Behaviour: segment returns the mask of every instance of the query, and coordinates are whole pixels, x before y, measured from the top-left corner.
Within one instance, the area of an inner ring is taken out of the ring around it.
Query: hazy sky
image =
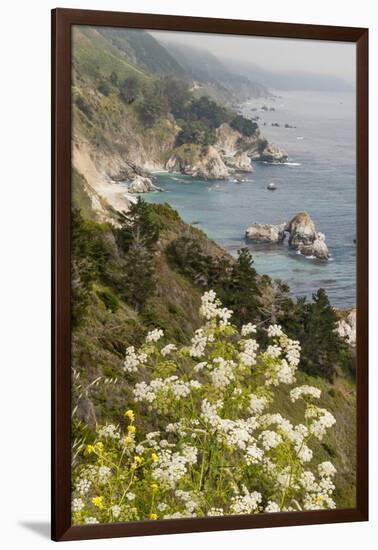
[[[254,37],[244,37],[228,35],[193,33],[179,33],[167,31],[155,31],[151,33],[158,39],[175,42],[208,50],[220,58],[231,58],[250,62],[270,70],[277,71],[293,70],[332,75],[343,79],[351,83],[355,82],[355,45],[351,43],[332,42],[328,41]]]

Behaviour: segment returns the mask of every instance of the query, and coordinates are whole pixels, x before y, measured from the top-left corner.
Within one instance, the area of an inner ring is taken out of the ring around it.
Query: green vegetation
[[[184,385],[195,379],[204,383],[204,395],[216,399],[218,390],[207,372],[199,375],[193,370],[197,363],[187,351],[193,336],[202,324],[199,313],[201,295],[214,290],[225,308],[233,311],[231,328],[216,333],[207,361],[211,364],[217,357],[233,362],[245,335],[241,335],[242,326],[252,322],[257,327],[253,337],[261,350],[267,350],[270,337],[266,328],[278,323],[291,340],[299,340],[302,349],[297,374],[297,384],[314,386],[323,390],[317,405],[329,410],[336,419],[336,425],[322,440],[314,441],[312,446],[314,462],[332,461],[336,468],[334,499],[338,507],[353,507],[355,502],[355,392],[352,351],[334,331],[338,319],[324,291],[320,290],[311,301],[291,299],[287,285],[256,274],[250,252],[243,248],[234,259],[197,228],[185,224],[169,204],[149,205],[140,200],[127,212],[117,213],[104,206],[106,223],[98,223],[91,202],[102,200],[77,170],[72,171],[72,292],[73,448],[76,482],[88,472],[88,467],[107,466],[106,460],[120,459],[120,467],[111,483],[99,495],[91,488],[83,515],[74,518],[79,522],[92,515],[102,521],[163,517],[156,504],[168,504],[168,513],[185,512],[183,507],[163,489],[159,496],[151,484],[155,483],[152,453],[147,452],[140,464],[135,447],[123,454],[117,443],[102,434],[101,428],[112,423],[120,433],[141,445],[143,436],[181,418],[200,418],[198,394],[194,388],[187,402],[176,402],[171,393],[158,398],[151,411],[134,399],[135,384],[177,376]],[[257,125],[207,97],[192,90],[171,58],[165,57],[161,49],[151,53],[155,41],[133,31],[127,38],[116,29],[75,28],[73,54],[73,105],[74,137],[79,136],[78,149],[87,141],[92,155],[98,155],[104,166],[117,166],[120,159],[135,159],[128,153],[138,151],[140,164],[148,160],[164,162],[175,148],[176,157],[195,164],[209,145],[214,144],[217,127],[226,122],[242,134],[240,146],[258,132]],[[271,488],[264,472],[240,465],[242,452],[207,437],[199,446],[202,469],[193,469],[179,490],[191,490],[191,483],[210,494],[215,510],[220,507],[232,513],[230,502],[234,496],[222,473],[224,455],[241,475],[236,481],[264,494],[264,504]],[[147,333],[156,329],[164,330],[164,342],[178,349],[173,359],[162,352],[163,348],[147,346],[148,368],[130,376],[124,375],[125,351],[132,346],[142,354]],[[225,388],[223,418],[240,422],[238,404],[245,408],[247,394],[251,394],[254,369],[243,374],[238,367],[234,373],[238,383]],[[295,424],[303,422],[303,409],[289,398],[287,388],[269,388],[274,409]],[[138,514],[122,501],[118,512],[120,479],[135,482],[139,510]],[[274,458],[278,465],[286,464],[292,448],[279,446]],[[176,445],[175,452],[182,453],[184,440],[173,441],[173,435],[165,434],[168,442]],[[267,371],[275,362],[261,355],[259,365]],[[129,403],[136,410],[137,418],[122,415]],[[199,515],[208,514],[208,505],[202,501]],[[156,71],[147,66],[152,54]],[[262,148],[267,144],[260,138],[257,145]]]
[[[255,122],[245,118],[241,115],[238,115],[232,119],[229,125],[234,129],[238,131],[242,134],[248,137],[255,135],[259,125]]]
[[[184,122],[181,126],[181,130],[178,134],[176,138],[176,144],[178,147],[186,143],[190,143],[202,145],[213,145],[216,141],[216,135],[213,129],[212,129],[202,121],[190,121],[188,122]]]

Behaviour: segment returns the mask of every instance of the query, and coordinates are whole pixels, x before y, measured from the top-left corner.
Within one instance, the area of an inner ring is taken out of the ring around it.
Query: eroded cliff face
[[[207,180],[212,179],[228,179],[230,172],[216,148],[212,146],[204,146],[193,144],[185,144],[175,150],[166,163],[165,168],[172,172],[180,172],[184,174],[190,175],[196,178]]]
[[[287,153],[276,145],[268,143],[266,139],[262,137],[259,130],[252,136],[245,136],[225,123],[216,129],[216,143],[212,146],[204,146],[193,144],[185,144],[175,149],[167,160],[165,167],[168,171],[178,172],[202,179],[227,179],[236,172],[249,172],[253,171],[252,159],[270,162],[287,162]]]
[[[251,160],[280,163],[286,162],[288,158],[288,154],[285,150],[274,144],[268,142],[261,134],[260,130],[257,130],[253,136],[245,136],[238,131],[232,128],[227,124],[222,124],[217,130],[217,142],[215,146],[222,156],[235,158],[243,154]]]

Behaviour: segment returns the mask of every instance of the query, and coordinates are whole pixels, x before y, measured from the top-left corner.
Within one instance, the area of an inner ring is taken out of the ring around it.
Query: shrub
[[[79,95],[75,98],[75,103],[77,107],[85,116],[91,120],[93,116],[93,110],[91,106],[87,100],[83,97],[83,96]]]
[[[100,82],[98,86],[98,90],[102,95],[107,96],[108,96],[111,90],[111,88],[108,82],[104,80]]]
[[[101,301],[103,302],[107,309],[108,309],[113,313],[114,313],[118,310],[119,306],[119,302],[117,298],[114,293],[109,290],[111,289],[103,289],[105,290],[101,290],[97,291],[97,294]]]
[[[189,117],[206,122],[209,127],[213,129],[217,128],[223,123],[229,121],[229,114],[227,110],[206,96],[202,96],[198,99],[193,100],[190,107]]]
[[[181,347],[165,342],[163,330],[156,328],[149,332],[141,349],[127,348],[124,365],[125,378],[132,389],[132,396],[125,404],[121,425],[108,424],[98,427],[95,439],[87,444],[80,463],[76,461],[73,470],[72,516],[74,524],[188,517],[196,517],[335,508],[333,478],[336,471],[331,462],[314,463],[311,444],[322,439],[326,432],[336,422],[332,414],[315,404],[321,393],[315,386],[295,386],[295,376],[300,357],[299,343],[288,338],[279,326],[271,325],[266,329],[269,346],[261,350],[254,337],[256,327],[249,323],[243,326],[240,332],[230,323],[232,312],[223,307],[213,291],[204,294],[200,311],[205,324],[195,332],[190,345]],[[278,413],[275,386],[287,387],[287,398],[298,406],[302,416],[299,423],[295,425]],[[146,409],[150,420],[150,428],[145,416]]]
[[[181,129],[176,138],[176,146],[180,146],[185,143],[192,143],[202,145],[213,145],[216,141],[216,136],[215,131],[202,121],[191,121],[183,124]]]
[[[258,124],[246,118],[241,115],[238,115],[232,119],[230,123],[230,126],[244,135],[248,137],[253,136],[256,132],[258,128]]]

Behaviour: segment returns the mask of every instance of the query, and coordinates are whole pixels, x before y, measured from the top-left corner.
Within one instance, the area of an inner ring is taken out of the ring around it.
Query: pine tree
[[[150,252],[154,249],[159,236],[159,228],[152,220],[148,205],[148,204],[139,197],[136,203],[131,204],[129,211],[120,213],[119,216],[119,220],[121,227],[116,230],[116,235],[118,243],[124,253],[127,253],[130,247],[134,241],[137,241],[145,246]]]
[[[153,255],[159,235],[159,230],[156,224],[152,221],[148,204],[139,197],[137,203],[132,204],[129,211],[120,214],[119,219],[121,223],[121,227],[116,230],[117,241],[124,254],[125,260],[124,275],[122,279],[122,294],[125,300],[138,312],[142,310],[147,300],[154,292],[156,287],[154,262]]]
[[[232,309],[234,313],[233,318],[239,325],[259,319],[260,303],[260,291],[258,287],[257,276],[256,271],[253,267],[253,259],[251,253],[246,247],[238,251],[238,257],[235,263],[231,267],[229,271],[229,275],[219,289],[220,298],[228,308]]]
[[[134,241],[127,254],[127,259],[125,264],[122,294],[126,301],[138,312],[142,310],[147,301],[154,293],[156,288],[155,271],[153,256],[149,250],[144,245],[137,241]]]
[[[313,296],[313,302],[304,306],[303,329],[300,339],[302,348],[302,356],[301,365],[304,371],[314,375],[319,375],[331,381],[339,368],[345,367],[347,362],[351,361],[351,353],[347,344],[343,338],[339,336],[336,331],[338,320],[337,314],[331,305],[324,289],[320,289]]]

